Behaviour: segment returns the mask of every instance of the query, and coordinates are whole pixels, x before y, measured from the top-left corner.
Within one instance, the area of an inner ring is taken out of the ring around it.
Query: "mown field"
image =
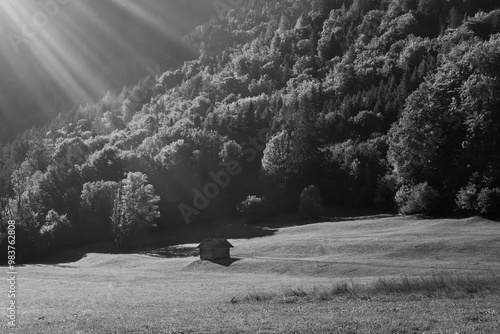
[[[1,323],[2,333],[251,333],[500,333],[500,268],[500,223],[481,218],[453,219],[420,219],[413,217],[372,217],[368,218],[268,229],[261,237],[228,239],[235,246],[231,263],[217,264],[198,260],[195,254],[196,243],[176,245],[130,254],[85,253],[77,260],[50,264],[27,265],[18,268],[18,327],[12,331],[6,327],[7,317]],[[0,291],[7,291],[7,280],[0,280]],[[2,297],[2,307],[6,307],[6,298]]]

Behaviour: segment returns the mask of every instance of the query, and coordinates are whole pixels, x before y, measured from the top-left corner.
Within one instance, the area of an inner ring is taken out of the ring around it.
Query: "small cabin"
[[[206,260],[229,259],[230,257],[230,248],[235,248],[225,239],[204,239],[198,246],[200,254],[200,260]]]

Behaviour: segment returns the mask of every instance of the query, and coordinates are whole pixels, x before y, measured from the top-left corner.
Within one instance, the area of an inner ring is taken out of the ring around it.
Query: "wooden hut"
[[[198,246],[200,254],[200,259],[204,260],[230,259],[230,248],[235,248],[225,239],[204,239]]]

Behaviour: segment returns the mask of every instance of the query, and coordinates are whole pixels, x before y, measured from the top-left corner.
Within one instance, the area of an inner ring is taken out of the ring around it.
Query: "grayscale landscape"
[[[487,0],[0,0],[0,328],[2,333],[268,333],[500,333],[500,1]]]

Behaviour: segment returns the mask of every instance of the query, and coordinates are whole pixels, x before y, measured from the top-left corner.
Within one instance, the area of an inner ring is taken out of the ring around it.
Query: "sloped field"
[[[14,333],[254,333],[311,333],[336,332],[340,333],[433,332],[473,332],[494,333],[500,326],[500,305],[498,292],[487,294],[479,293],[453,298],[436,298],[418,294],[361,297],[343,296],[326,301],[298,298],[258,302],[259,296],[287,291],[319,291],[343,282],[367,284],[379,278],[403,275],[414,276],[437,273],[487,275],[500,273],[500,223],[479,218],[430,220],[407,217],[388,217],[312,224],[278,229],[266,236],[248,239],[228,239],[235,247],[232,260],[221,264],[203,261],[191,255],[195,249],[196,243],[169,246],[169,257],[157,256],[165,253],[118,254],[88,253],[78,261],[51,265],[29,265],[18,268],[17,297],[17,314],[19,326]],[[256,302],[233,303],[249,295],[256,296]],[[6,280],[0,280],[0,291],[8,291]],[[178,250],[189,257],[170,257]],[[4,298],[1,307],[7,307]]]

